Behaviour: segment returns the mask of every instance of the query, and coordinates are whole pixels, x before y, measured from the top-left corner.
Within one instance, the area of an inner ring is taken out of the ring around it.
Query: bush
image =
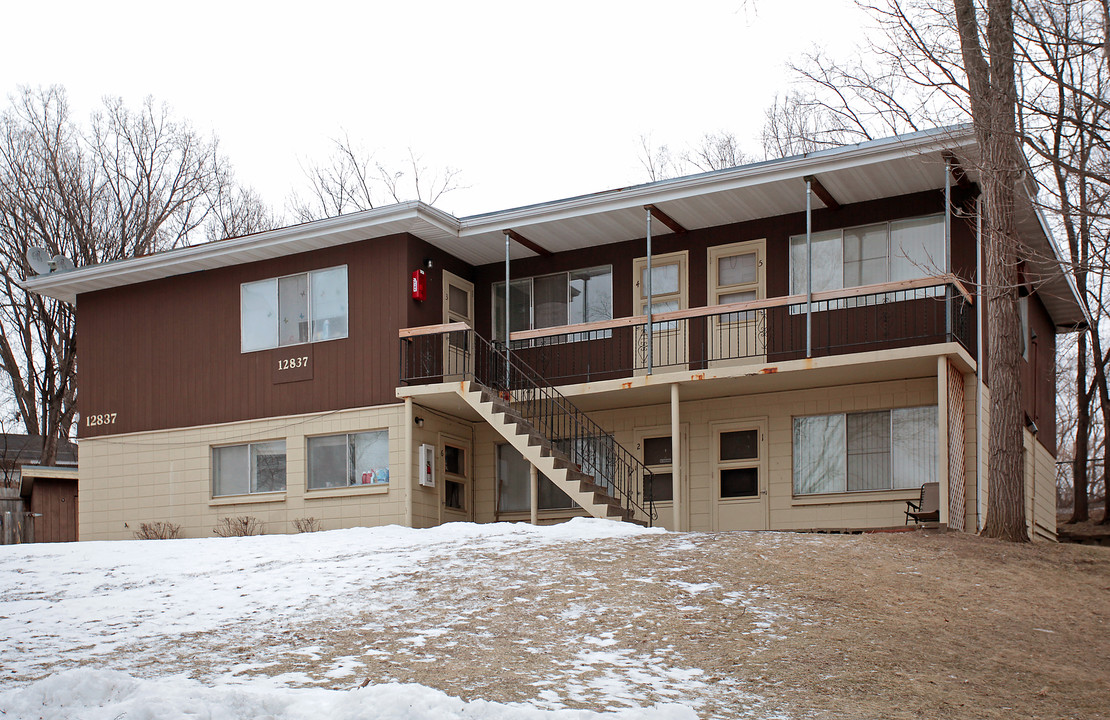
[[[306,518],[298,518],[293,521],[294,526],[298,533],[302,533],[317,532],[322,530],[320,523],[320,521],[313,517],[308,517]]]
[[[153,540],[176,539],[180,536],[181,526],[176,524],[160,521],[148,523],[141,523],[139,530],[134,532],[134,538],[142,540]]]
[[[259,535],[264,534],[264,523],[252,516],[241,516],[235,518],[227,517],[221,518],[213,529],[214,534],[220,537],[239,537]]]

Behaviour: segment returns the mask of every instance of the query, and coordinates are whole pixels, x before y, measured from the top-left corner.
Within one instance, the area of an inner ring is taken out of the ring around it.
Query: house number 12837
[[[277,367],[278,370],[286,370],[302,368],[308,366],[308,356],[300,356],[296,357],[283,359],[279,359]]]
[[[116,423],[117,413],[105,413],[103,414],[99,414],[86,416],[86,426],[89,427],[109,425]]]

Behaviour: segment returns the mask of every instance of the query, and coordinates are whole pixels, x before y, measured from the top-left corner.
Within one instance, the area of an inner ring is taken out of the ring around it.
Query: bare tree
[[[306,197],[294,192],[289,201],[290,210],[297,221],[304,222],[372,209],[382,202],[399,202],[414,199],[434,205],[445,195],[460,188],[460,171],[450,167],[435,169],[426,165],[422,157],[409,148],[407,159],[394,168],[375,160],[371,153],[345,133],[341,137],[333,139],[332,154],[324,164],[313,164],[303,168],[309,184]]]
[[[33,274],[25,256],[30,247],[44,248],[50,255],[66,255],[80,266],[145,255],[188,243],[211,215],[211,196],[219,185],[220,165],[215,140],[198,135],[188,124],[174,118],[167,107],[148,99],[137,109],[128,108],[120,99],[109,98],[84,128],[72,119],[63,88],[20,89],[0,116],[0,256],[6,269],[0,281],[0,367],[27,435],[43,436],[42,463],[54,463],[59,440],[72,435],[77,396],[76,331],[73,306],[24,291],[18,283]]]
[[[282,221],[252,188],[244,187],[237,184],[230,173],[221,168],[217,174],[217,185],[212,197],[212,206],[210,216],[205,226],[205,239],[210,242],[269,230],[282,226]]]
[[[704,134],[698,143],[683,154],[683,159],[685,163],[703,172],[718,170],[739,166],[751,161],[750,157],[743,152],[735,135],[727,130]]]

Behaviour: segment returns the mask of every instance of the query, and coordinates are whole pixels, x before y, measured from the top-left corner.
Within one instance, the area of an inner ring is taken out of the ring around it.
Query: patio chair
[[[940,495],[938,482],[931,482],[922,484],[920,497],[918,501],[906,500],[907,507],[905,511],[905,525],[912,519],[916,524],[924,522],[938,522],[940,517],[940,509],[939,505]]]

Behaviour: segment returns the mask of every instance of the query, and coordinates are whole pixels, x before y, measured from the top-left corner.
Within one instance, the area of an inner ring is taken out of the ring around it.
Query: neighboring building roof
[[[0,464],[8,467],[41,464],[41,453],[44,442],[43,436],[0,433]],[[54,465],[62,466],[69,465],[77,466],[78,461],[78,447],[76,443],[64,439],[59,443]]]
[[[511,228],[548,251],[558,252],[642,238],[645,234],[645,205],[654,204],[686,229],[697,229],[805,211],[805,176],[815,176],[841,205],[935,189],[945,185],[945,154],[953,154],[974,180],[978,149],[970,126],[955,126],[872,141],[785,158],[500,211],[458,218],[417,200],[242,237],[32,278],[23,283],[26,289],[73,303],[79,294],[193,272],[267,259],[399,233],[408,232],[475,266],[504,260],[506,231]],[[1059,251],[1031,200],[1019,207],[1018,228],[1040,259],[1033,266],[1041,275],[1040,293],[1056,325],[1073,327],[1087,319]],[[509,252],[513,259],[534,256],[533,251],[514,241]]]

